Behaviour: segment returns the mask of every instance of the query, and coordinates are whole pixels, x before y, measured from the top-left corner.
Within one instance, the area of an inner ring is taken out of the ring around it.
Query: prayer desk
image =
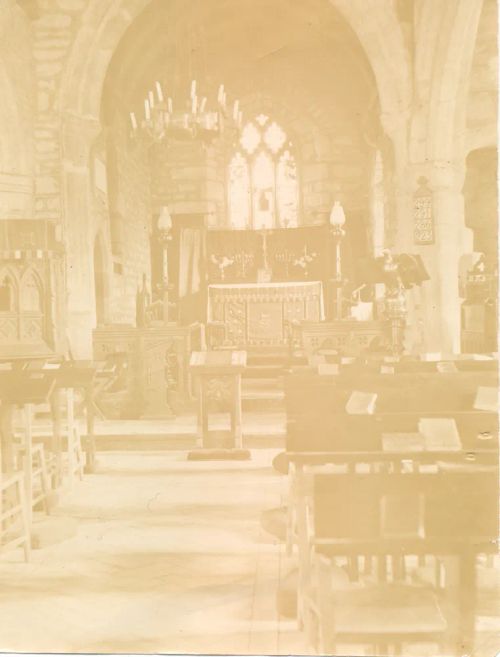
[[[247,355],[245,351],[204,351],[202,352],[193,352],[191,356],[190,367],[198,382],[198,447],[211,447],[210,442],[208,420],[209,405],[215,403],[229,410],[231,421],[231,446],[242,449],[242,416],[241,393],[241,375],[246,366]]]

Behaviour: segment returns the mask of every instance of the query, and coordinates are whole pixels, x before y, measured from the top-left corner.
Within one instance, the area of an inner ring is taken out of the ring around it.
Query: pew
[[[391,477],[451,473],[464,476],[487,476],[491,485],[488,494],[483,496],[494,508],[498,499],[498,413],[474,409],[478,386],[498,388],[497,365],[492,366],[490,361],[474,361],[469,368],[466,361],[460,361],[462,368],[455,371],[436,368],[436,363],[408,363],[406,369],[401,362],[391,363],[393,369],[380,372],[379,364],[364,369],[354,362],[340,364],[335,375],[320,375],[310,368],[300,368],[285,378],[285,401],[287,413],[286,457],[289,464],[289,499],[287,525],[287,550],[289,555],[297,545],[301,572],[299,588],[304,586],[303,564],[307,562],[310,549],[307,538],[310,527],[308,520],[308,505],[313,497],[314,482],[319,473],[326,471],[331,474],[351,476],[358,482],[363,476],[381,474]],[[456,436],[435,442],[425,440],[420,432],[422,420],[454,422]],[[377,396],[373,414],[353,415],[346,412],[346,405],[354,391],[373,393]],[[473,557],[463,560],[464,578],[473,578]],[[440,540],[449,541],[451,528],[441,519],[441,527],[446,530]],[[299,602],[299,617],[304,623],[304,609]],[[450,513],[456,522],[458,511]],[[342,497],[336,496],[337,504],[342,504]],[[437,508],[441,502],[437,499],[432,502]]]
[[[378,654],[387,654],[389,647],[399,650],[404,643],[421,640],[436,642],[453,654],[470,654],[474,632],[475,566],[477,555],[495,552],[498,533],[498,504],[491,502],[497,498],[498,481],[496,469],[479,472],[472,470],[451,471],[439,470],[424,474],[389,474],[383,473],[349,474],[317,473],[314,478],[299,578],[299,599],[306,631],[314,638],[314,621],[318,629],[320,653],[335,654],[338,642],[359,642],[370,645]],[[422,581],[421,565],[431,559],[433,567],[431,578]]]
[[[358,390],[377,394],[376,407],[377,412],[395,412],[399,410],[416,411],[453,411],[474,410],[474,402],[478,387],[498,388],[498,374],[490,371],[480,372],[465,371],[458,373],[425,373],[375,374],[344,373],[334,376],[320,376],[314,373],[291,374],[285,378],[285,402],[288,419],[305,414],[315,414],[322,415],[344,412],[346,404],[352,392]]]

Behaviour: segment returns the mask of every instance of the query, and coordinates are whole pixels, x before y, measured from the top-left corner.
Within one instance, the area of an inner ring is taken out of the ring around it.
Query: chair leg
[[[84,454],[82,448],[81,435],[78,427],[75,427],[75,441],[76,459],[77,472],[79,480],[83,480],[84,469],[85,465],[85,459]]]
[[[43,447],[39,453],[41,481],[44,507],[46,514],[49,515],[50,513],[49,495],[50,493],[50,484],[45,455]]]
[[[29,521],[28,509],[27,506],[32,501],[28,501],[26,497],[24,485],[22,481],[18,481],[18,497],[21,509],[21,518],[22,534],[24,538],[23,545],[24,557],[26,562],[29,562],[31,554],[31,529]]]

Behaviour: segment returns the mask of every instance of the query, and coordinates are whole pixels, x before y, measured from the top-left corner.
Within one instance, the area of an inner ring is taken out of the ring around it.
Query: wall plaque
[[[428,182],[425,177],[421,177],[418,181],[419,186],[414,195],[413,211],[414,217],[414,244],[419,245],[426,245],[433,244],[435,239],[434,234],[433,203],[432,192],[428,186]]]

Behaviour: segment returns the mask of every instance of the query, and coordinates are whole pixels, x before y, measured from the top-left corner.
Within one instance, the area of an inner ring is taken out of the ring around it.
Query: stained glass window
[[[251,227],[256,229],[295,226],[298,222],[299,199],[297,167],[292,144],[281,126],[264,114],[260,114],[244,126],[237,149],[229,163],[228,182],[228,197],[229,215],[231,226],[242,229]]]

